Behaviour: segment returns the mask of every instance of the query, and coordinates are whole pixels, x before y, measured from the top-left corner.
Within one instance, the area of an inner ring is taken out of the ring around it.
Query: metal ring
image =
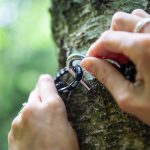
[[[150,23],[150,18],[145,18],[143,19],[137,23],[133,31],[135,33],[140,33],[143,28],[145,28],[143,27],[147,25],[146,24]]]
[[[74,73],[72,71],[73,62],[77,60],[81,60],[85,58],[85,56],[81,54],[73,54],[69,56],[67,60],[66,64],[68,71],[74,75]]]
[[[73,62],[79,60],[81,60],[85,58],[85,55],[79,54],[73,54],[69,56],[66,63],[67,68],[70,73],[74,76],[75,75],[73,69],[72,71]],[[83,86],[88,90],[91,90],[91,88],[87,81],[86,81],[83,79],[80,81]]]

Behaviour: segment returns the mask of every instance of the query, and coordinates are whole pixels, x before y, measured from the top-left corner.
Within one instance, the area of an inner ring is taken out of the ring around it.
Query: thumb
[[[105,61],[104,60],[93,57],[88,57],[84,59],[83,59],[81,63],[81,66],[87,70],[89,72],[95,76],[110,92],[113,96],[120,107],[125,111],[127,111],[126,109],[126,105],[130,100],[131,97],[130,94],[132,90],[130,88],[131,83],[122,76],[112,65]]]

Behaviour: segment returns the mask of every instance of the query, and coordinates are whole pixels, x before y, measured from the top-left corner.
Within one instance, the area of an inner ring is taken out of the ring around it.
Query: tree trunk
[[[122,112],[115,103],[111,95],[102,85],[97,82],[96,80],[90,81],[95,90],[90,92],[90,93],[81,85],[72,92],[67,95],[63,96],[63,98],[66,104],[69,118],[77,132],[81,150],[146,150],[150,150],[150,128],[139,121],[135,118],[127,114]],[[150,2],[147,0],[138,0],[134,1],[130,0],[53,0],[53,6],[51,10],[53,19],[52,23],[55,40],[57,44],[60,49],[60,53],[59,58],[60,67],[64,67],[66,62],[66,57],[71,54],[77,52],[79,53],[87,51],[89,47],[100,35],[103,32],[109,28],[113,14],[117,11],[123,11],[131,13],[131,11],[137,8],[141,8],[149,12],[150,6]]]

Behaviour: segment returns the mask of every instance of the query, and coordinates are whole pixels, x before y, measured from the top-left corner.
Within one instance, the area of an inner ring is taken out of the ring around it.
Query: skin
[[[123,12],[119,12],[114,15],[112,21],[111,26],[109,31],[104,32],[98,40],[93,44],[92,44],[87,53],[87,57],[83,60],[81,64],[85,69],[91,73],[102,83],[103,83],[114,97],[117,103],[122,110],[131,114],[135,116],[144,122],[150,125],[150,91],[149,93],[150,85],[150,48],[149,50],[150,44],[150,25],[148,24],[142,29],[141,33],[132,33],[134,28],[137,23],[144,18],[150,18],[150,15],[142,10],[138,9],[129,14]],[[23,108],[19,115],[15,118],[12,124],[8,137],[9,150],[51,150],[79,150],[78,140],[76,135],[68,120],[67,115],[66,109],[64,103],[58,94],[54,83],[52,79],[49,75],[42,75],[39,79],[35,88],[31,93],[29,97],[27,105]],[[121,55],[121,63],[126,63],[128,59],[132,60],[135,65],[137,69],[136,82],[132,83],[127,80],[110,64],[99,58],[105,57],[109,57],[110,55],[118,59]]]
[[[150,126],[150,91],[149,93],[150,85],[150,44],[150,22],[145,26],[140,33],[133,33],[134,28],[136,24],[144,18],[150,18],[150,15],[143,11],[144,10],[137,9],[130,14],[122,12],[118,12],[113,16],[111,26],[109,31],[104,32],[96,42],[92,44],[87,53],[87,57],[83,60],[81,65],[88,71],[94,75],[110,92],[113,96],[119,106],[122,110],[135,116]],[[111,65],[105,61],[98,58],[106,57],[110,55],[116,56],[121,54],[125,56],[124,57],[131,60],[135,65],[137,70],[136,79],[135,83],[132,83],[127,80]]]
[[[48,75],[42,75],[39,79],[39,80],[36,87],[31,93],[29,97],[27,105],[23,108],[21,112],[14,120],[11,127],[11,130],[8,136],[9,148],[9,150],[64,150],[79,150],[79,148],[76,134],[75,132],[68,121],[66,109],[64,103],[60,97],[59,96],[55,87],[55,85],[52,78]]]

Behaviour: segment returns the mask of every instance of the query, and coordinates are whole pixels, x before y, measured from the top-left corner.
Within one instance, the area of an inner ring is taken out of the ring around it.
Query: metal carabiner
[[[79,83],[82,78],[83,74],[82,68],[78,65],[74,65],[76,66],[72,66],[72,69],[74,73],[75,74],[74,79],[69,85],[65,84],[63,81],[62,82],[60,78],[69,72],[67,69],[67,67],[64,68],[60,70],[57,74],[54,79],[56,86],[56,88],[59,94],[67,93],[71,91],[75,88],[76,88],[76,87]]]
[[[69,72],[74,76],[75,76],[75,74],[73,70],[72,71],[72,67],[74,64],[73,63],[78,60],[80,60],[80,61],[85,58],[85,56],[81,54],[73,54],[69,56],[66,63],[66,66]],[[90,86],[87,81],[83,78],[82,78],[80,82],[81,82],[81,83],[87,90],[91,90]]]

